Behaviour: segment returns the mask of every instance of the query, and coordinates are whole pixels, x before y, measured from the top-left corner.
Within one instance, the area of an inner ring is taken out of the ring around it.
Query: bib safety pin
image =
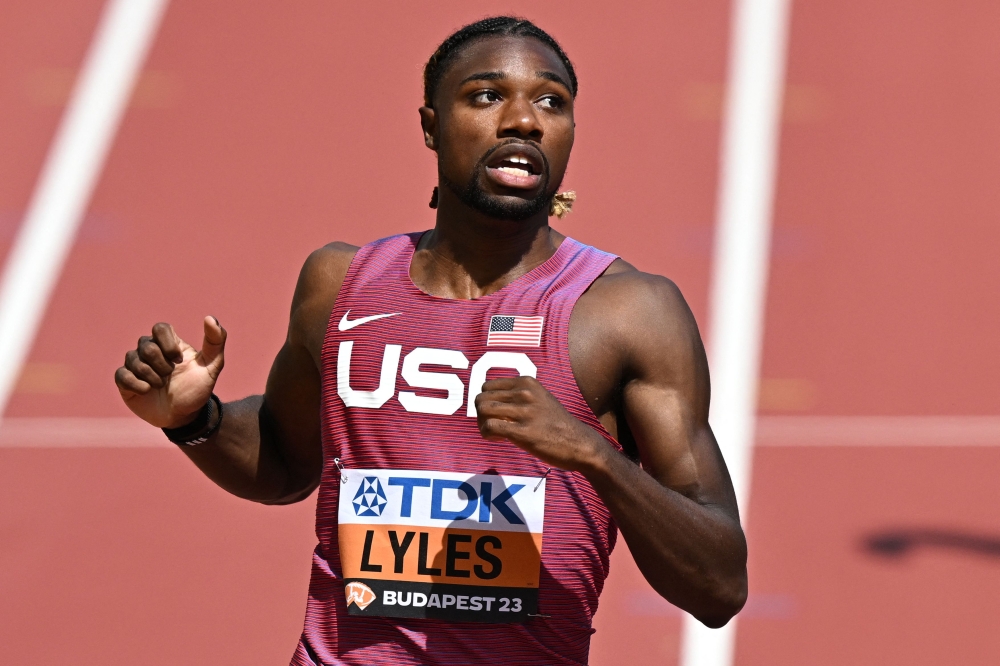
[[[348,477],[346,471],[339,458],[334,458],[334,462],[337,467],[341,473],[341,482],[344,483],[348,482]]]
[[[542,483],[546,478],[548,474],[551,470],[551,467],[550,467],[546,469],[546,470],[542,477],[541,477],[536,485],[533,490],[533,492],[537,491]]]

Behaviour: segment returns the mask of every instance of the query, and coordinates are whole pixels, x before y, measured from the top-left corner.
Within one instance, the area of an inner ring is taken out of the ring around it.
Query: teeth
[[[510,175],[521,177],[525,177],[531,174],[526,170],[513,167],[500,167],[499,170]]]

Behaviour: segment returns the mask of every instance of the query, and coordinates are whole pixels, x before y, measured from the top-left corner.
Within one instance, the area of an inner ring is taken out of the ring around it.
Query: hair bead
[[[561,219],[572,211],[573,206],[577,198],[576,191],[565,191],[554,194],[550,207],[549,215]]]

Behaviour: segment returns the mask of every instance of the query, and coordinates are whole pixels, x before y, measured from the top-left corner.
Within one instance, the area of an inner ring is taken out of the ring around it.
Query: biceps
[[[703,504],[724,502],[728,494],[728,477],[717,444],[700,405],[685,391],[674,388],[637,380],[627,385],[624,392],[625,415],[637,445],[644,470],[665,486]]]
[[[267,429],[288,463],[309,472],[318,471],[322,463],[320,424],[321,383],[319,372],[306,348],[287,342],[277,355],[268,378],[264,399],[264,406]]]

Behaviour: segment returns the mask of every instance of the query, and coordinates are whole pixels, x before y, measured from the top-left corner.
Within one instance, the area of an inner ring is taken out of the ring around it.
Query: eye
[[[472,97],[473,102],[481,104],[491,104],[500,101],[500,96],[496,91],[490,90],[485,90],[475,93]]]
[[[556,95],[549,95],[540,99],[537,103],[544,108],[553,109],[559,109],[565,106],[565,101],[560,97]]]

